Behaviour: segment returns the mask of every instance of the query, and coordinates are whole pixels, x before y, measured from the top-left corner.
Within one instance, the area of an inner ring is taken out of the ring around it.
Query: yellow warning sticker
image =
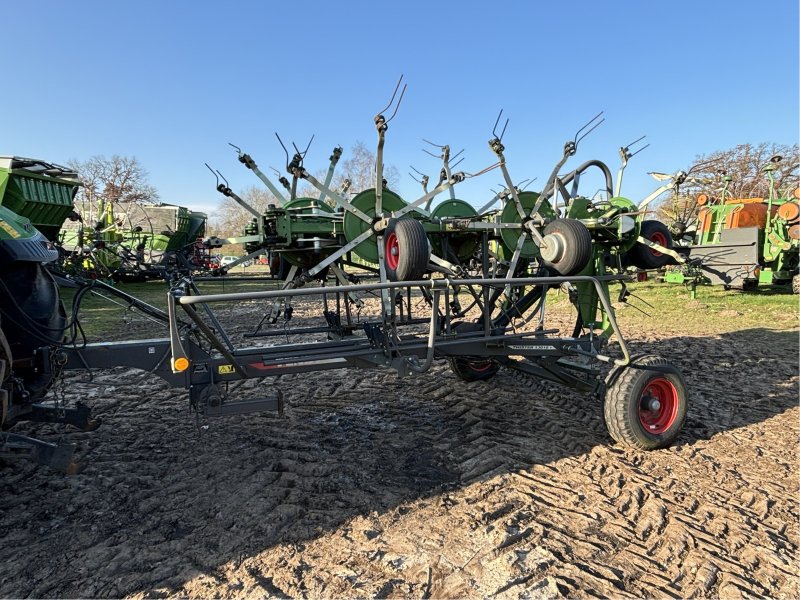
[[[235,372],[234,366],[232,365],[220,365],[218,368],[218,373],[221,374],[230,374]]]
[[[16,231],[14,227],[5,221],[0,220],[0,227],[8,234],[15,239],[20,237],[20,233]]]

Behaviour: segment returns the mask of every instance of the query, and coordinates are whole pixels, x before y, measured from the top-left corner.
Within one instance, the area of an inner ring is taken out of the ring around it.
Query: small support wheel
[[[636,243],[629,252],[630,262],[635,266],[644,269],[656,269],[670,265],[676,264],[674,259],[670,256],[649,247],[641,243]],[[659,221],[651,220],[646,220],[641,223],[640,236],[644,238],[660,245],[668,249],[672,249],[673,245],[673,241],[672,236],[667,226]]]
[[[584,270],[592,257],[592,241],[591,234],[580,220],[563,218],[552,221],[544,228],[544,240],[545,244],[540,250],[543,261],[546,266],[556,270],[559,274],[565,276],[574,275]]]
[[[424,228],[421,223],[413,219],[407,218],[391,221],[383,233],[384,253],[384,264],[387,276],[390,281],[411,281],[420,279],[426,271],[430,259],[431,249]]]
[[[452,370],[457,377],[466,382],[482,381],[490,379],[499,371],[500,366],[495,360],[478,357],[450,357],[448,361]]]
[[[611,437],[616,441],[637,449],[648,450],[663,448],[672,444],[680,433],[685,422],[688,404],[685,382],[678,368],[665,359],[655,356],[644,356],[633,365],[612,371],[607,382],[604,409],[605,422]]]

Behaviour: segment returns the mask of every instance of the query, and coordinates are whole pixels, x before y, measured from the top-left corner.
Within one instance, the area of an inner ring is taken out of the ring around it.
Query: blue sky
[[[236,161],[229,140],[249,152],[265,171],[284,162],[273,131],[302,147],[313,133],[316,137],[305,163],[310,172],[326,169],[331,148],[360,141],[375,148],[374,114],[386,104],[400,73],[409,87],[387,135],[386,162],[395,165],[403,177],[398,191],[408,201],[420,196],[422,188],[407,175],[412,164],[435,179],[440,163],[422,153],[422,137],[466,151],[459,169],[475,172],[495,162],[487,143],[499,109],[511,120],[503,142],[513,180],[539,177],[532,189],[544,183],[564,144],[582,124],[603,109],[607,121],[584,141],[567,168],[594,157],[608,162],[616,173],[619,146],[646,134],[650,147],[631,161],[622,193],[637,200],[656,187],[646,172],[687,168],[696,155],[746,142],[798,142],[798,1],[710,1],[524,2],[236,2],[45,2],[5,4],[2,13],[0,105],[4,116],[0,153],[36,157],[55,162],[116,154],[135,156],[144,164],[163,201],[211,210],[221,202],[204,161],[223,171],[235,190],[260,182]],[[458,196],[478,206],[484,203],[502,180],[497,170],[460,186]]]

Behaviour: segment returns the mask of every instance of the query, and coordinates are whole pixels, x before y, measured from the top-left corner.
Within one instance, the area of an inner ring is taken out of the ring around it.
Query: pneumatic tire
[[[423,225],[414,219],[406,218],[391,221],[383,233],[384,255],[384,265],[388,281],[412,281],[420,279],[426,271],[431,255],[430,246]]]
[[[604,406],[604,417],[609,433],[614,440],[639,450],[651,450],[671,446],[682,430],[686,417],[688,404],[686,384],[678,368],[665,359],[655,356],[644,356],[633,365],[612,371],[607,382]]]
[[[550,240],[554,245],[547,249],[542,249],[542,258],[545,265],[564,276],[574,275],[584,270],[592,257],[592,241],[590,232],[580,220],[563,218],[552,221],[545,228],[543,234],[546,243]]]
[[[631,249],[628,254],[630,263],[639,268],[644,269],[657,269],[669,265],[676,264],[674,259],[670,256],[653,249],[641,243],[637,242]],[[672,249],[673,245],[673,241],[672,236],[667,226],[659,221],[651,220],[646,220],[641,223],[640,236],[646,239],[656,243],[668,249]]]

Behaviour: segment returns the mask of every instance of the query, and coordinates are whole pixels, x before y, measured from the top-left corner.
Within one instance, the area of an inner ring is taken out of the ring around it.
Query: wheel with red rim
[[[655,249],[649,247],[642,243],[638,243],[633,246],[629,253],[630,262],[635,266],[644,269],[657,269],[672,264],[676,264],[674,258]],[[665,248],[672,249],[673,245],[672,235],[666,225],[659,221],[651,220],[642,221],[640,232],[640,236]]]
[[[391,221],[383,233],[384,266],[388,280],[393,281],[411,281],[420,279],[426,271],[430,259],[431,249],[424,228],[420,222],[410,218],[405,218]]]
[[[492,378],[499,370],[500,366],[496,361],[484,358],[467,356],[465,357],[453,357],[448,359],[451,368],[455,375],[466,382],[483,381]]]
[[[679,370],[667,360],[656,356],[646,356],[635,361],[635,364],[612,371],[607,381],[604,410],[605,421],[610,435],[615,441],[626,444],[634,448],[648,450],[667,447],[672,444],[681,432],[687,414],[687,395],[685,382]]]

